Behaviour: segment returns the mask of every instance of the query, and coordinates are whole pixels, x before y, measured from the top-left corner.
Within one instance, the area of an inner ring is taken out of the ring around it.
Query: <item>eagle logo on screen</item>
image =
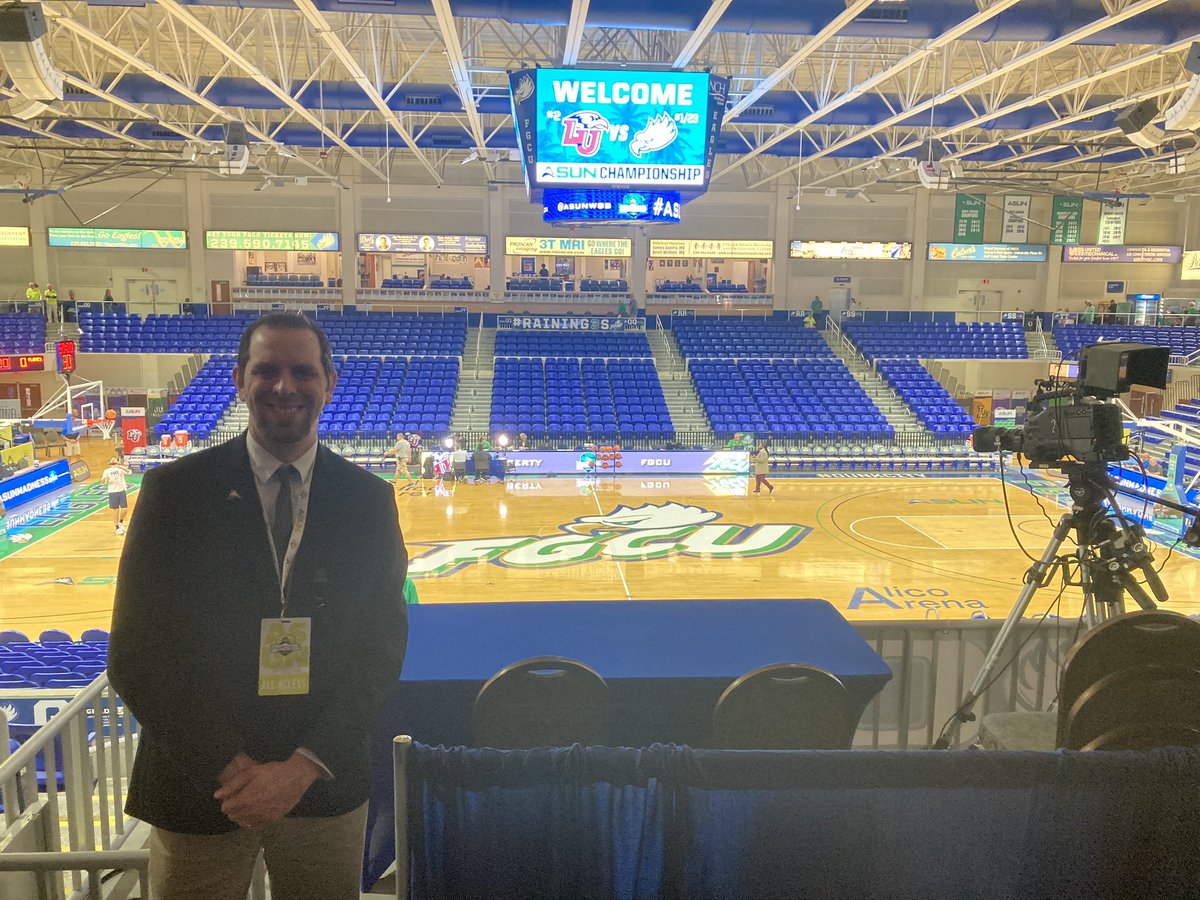
[[[580,156],[589,157],[593,156],[599,151],[604,135],[610,130],[610,124],[604,116],[594,111],[579,111],[562,118],[564,130],[561,142],[562,146],[574,147]]]
[[[643,154],[661,150],[673,143],[678,136],[678,126],[669,113],[664,112],[650,118],[643,129],[635,133],[629,145],[630,152],[636,157],[640,159]]]
[[[530,98],[534,92],[534,84],[532,78],[528,75],[523,75],[519,80],[513,95],[514,101],[519,104],[524,102]]]

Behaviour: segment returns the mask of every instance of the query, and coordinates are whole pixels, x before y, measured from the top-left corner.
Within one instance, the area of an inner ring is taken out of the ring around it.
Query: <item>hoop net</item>
[[[115,419],[84,419],[84,426],[89,429],[95,428],[105,440],[110,439],[117,423]]]

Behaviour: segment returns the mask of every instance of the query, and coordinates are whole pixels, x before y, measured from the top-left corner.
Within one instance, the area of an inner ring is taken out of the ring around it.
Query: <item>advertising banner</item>
[[[1128,206],[1128,199],[1105,199],[1100,204],[1100,209],[1097,244],[1102,245],[1123,245],[1125,240]]]
[[[11,510],[61,488],[68,487],[72,484],[70,465],[65,458],[33,468],[27,468],[0,483],[0,506],[7,510]]]
[[[1082,235],[1083,198],[1079,197],[1063,196],[1054,196],[1052,209],[1050,243],[1056,245],[1069,245],[1081,243]]]
[[[124,451],[128,455],[138,448],[143,448],[147,447],[146,422],[146,409],[142,407],[121,407],[120,412],[120,425]]]
[[[637,475],[656,474],[695,475],[744,474],[749,473],[749,454],[744,451],[727,451],[621,451],[620,466],[615,468],[616,473]],[[513,475],[561,475],[579,473],[612,474],[614,470],[597,463],[595,453],[568,451],[511,453],[507,454],[508,466]]]
[[[1076,245],[1063,247],[1061,260],[1065,263],[1125,263],[1172,264],[1180,262],[1183,256],[1182,247],[1167,245],[1123,245],[1117,246]]]
[[[579,238],[557,237],[523,237],[511,236],[505,238],[505,253],[510,256],[551,255],[589,257],[631,257],[632,241],[626,238]]]
[[[774,251],[773,241],[767,240],[650,240],[649,254],[650,258],[726,258],[749,259],[771,259]]]
[[[1033,245],[939,243],[935,242],[928,245],[928,259],[932,261],[978,261],[1001,262],[1046,262],[1048,254],[1047,245]]]
[[[49,227],[48,232],[48,245],[54,247],[132,249],[187,249],[187,236],[184,230],[157,230],[73,227]]]
[[[1002,234],[1001,240],[1006,243],[1026,243],[1028,239],[1028,221],[1031,205],[1031,195],[1005,195],[1004,200]]]
[[[638,317],[588,317],[566,316],[523,316],[501,315],[497,318],[497,329],[560,331],[603,331],[608,332],[645,331],[645,319]]]
[[[982,243],[984,236],[984,227],[986,208],[985,197],[981,195],[974,195],[959,193],[956,198],[954,229],[954,241],[960,243],[973,244]]]
[[[336,251],[340,250],[339,233],[333,232],[244,231],[210,230],[206,232],[206,249],[309,251]]]
[[[1194,250],[1183,252],[1180,278],[1183,280],[1200,280],[1200,251]]]
[[[488,240],[486,235],[447,235],[380,233],[359,233],[358,238],[358,251],[364,253],[374,252],[381,253],[457,253],[476,256],[486,256],[488,252]]]
[[[798,240],[789,242],[789,257],[797,259],[872,260],[908,260],[912,258],[912,242],[853,241],[820,241]]]
[[[0,247],[26,247],[30,246],[30,228],[18,226],[0,226]]]
[[[702,188],[711,173],[711,157],[728,93],[728,80],[702,72],[560,69],[542,68],[510,73],[511,98],[529,186],[534,187],[606,186],[623,187]]]
[[[548,222],[561,221],[624,222],[635,221],[676,223],[680,221],[682,202],[679,191],[652,191],[572,190],[546,189],[543,193],[543,220]]]

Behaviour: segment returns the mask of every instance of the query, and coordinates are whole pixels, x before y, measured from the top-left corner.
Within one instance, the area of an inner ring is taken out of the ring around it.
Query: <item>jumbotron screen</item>
[[[528,189],[605,187],[622,189],[663,188],[700,193],[707,187],[728,91],[728,80],[708,73],[546,69],[526,69],[509,74],[513,111]]]

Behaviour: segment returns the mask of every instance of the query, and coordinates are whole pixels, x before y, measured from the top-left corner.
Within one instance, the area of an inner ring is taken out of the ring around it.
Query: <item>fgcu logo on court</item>
[[[655,560],[678,556],[713,559],[735,559],[779,554],[794,547],[812,532],[810,527],[793,523],[746,525],[716,522],[723,514],[698,507],[669,503],[661,505],[646,504],[634,509],[623,505],[605,514],[581,517],[559,527],[560,533],[544,536],[521,536],[486,538],[431,545],[432,549],[410,560],[408,574],[414,578],[446,577],[474,564],[489,563],[513,569],[542,569],[576,565],[602,559],[626,562]]]

